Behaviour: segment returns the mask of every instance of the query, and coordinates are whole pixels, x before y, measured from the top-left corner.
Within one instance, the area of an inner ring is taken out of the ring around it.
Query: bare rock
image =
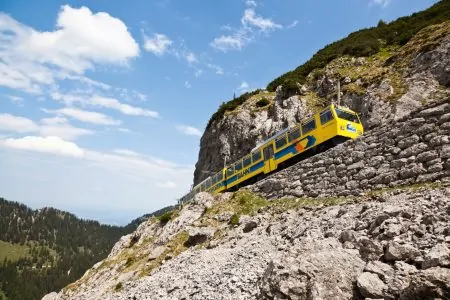
[[[394,269],[389,265],[380,261],[369,261],[364,270],[366,272],[368,272],[376,274],[385,282],[387,282],[388,278],[392,278],[394,275]]]
[[[390,261],[403,260],[411,260],[420,255],[421,254],[419,250],[417,250],[414,246],[407,244],[402,245],[396,242],[389,242],[386,249],[385,254],[385,256],[386,260]]]
[[[359,252],[362,258],[367,261],[374,260],[378,260],[383,254],[383,248],[378,242],[364,236],[358,239],[359,251]]]
[[[410,285],[401,292],[399,299],[403,300],[418,299],[448,299],[450,296],[450,269],[444,268],[436,267],[425,270],[417,275],[412,277]]]
[[[357,285],[361,293],[364,297],[377,298],[383,297],[384,292],[387,288],[387,287],[383,281],[379,278],[377,274],[367,272],[363,272],[358,278],[357,281]]]
[[[157,259],[160,255],[164,253],[167,249],[165,246],[159,246],[152,250],[152,251],[148,257],[148,259],[149,261]]]
[[[41,300],[58,300],[58,294],[55,292],[51,292],[53,293],[50,293],[44,296]]]
[[[260,299],[286,298],[289,299],[351,299],[353,294],[353,283],[357,275],[364,267],[364,263],[358,256],[356,251],[342,249],[339,242],[333,238],[329,238],[324,240],[309,240],[307,244],[297,246],[295,252],[297,254],[272,261],[265,273],[261,283],[261,290]]]
[[[441,266],[442,267],[450,267],[450,251],[448,247],[444,243],[440,243],[435,246],[424,256],[424,260],[422,264],[422,268],[425,269],[433,267]]]

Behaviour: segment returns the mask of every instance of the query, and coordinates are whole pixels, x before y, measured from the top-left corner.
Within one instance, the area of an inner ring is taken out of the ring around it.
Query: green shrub
[[[233,225],[238,225],[239,223],[239,216],[237,214],[233,214],[230,219],[230,224]]]
[[[120,282],[118,282],[115,287],[115,291],[119,291],[123,288],[123,284]]]
[[[160,223],[163,225],[167,224],[172,218],[175,211],[173,210],[174,211],[170,211],[165,213],[160,216],[157,217]]]
[[[224,115],[226,111],[232,111],[236,108],[241,105],[247,100],[251,97],[257,94],[262,90],[258,89],[256,90],[251,92],[247,92],[232,100],[228,102],[223,102],[219,108],[218,111],[213,114],[208,122],[207,127],[208,128],[212,123],[214,121],[218,119]]]
[[[260,100],[256,102],[256,106],[260,108],[263,107],[268,106],[266,105],[270,104],[270,101],[268,99],[264,98],[260,99]]]

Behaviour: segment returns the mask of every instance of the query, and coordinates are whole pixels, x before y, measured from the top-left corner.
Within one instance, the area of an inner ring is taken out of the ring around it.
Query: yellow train
[[[316,153],[321,152],[349,139],[353,139],[363,134],[363,128],[358,114],[347,108],[332,104],[314,115],[291,128],[284,129],[254,148],[250,153],[196,185],[190,192],[179,200],[180,205],[187,202],[200,192],[219,193],[225,191],[234,191],[243,186],[256,182],[270,173],[282,169]]]

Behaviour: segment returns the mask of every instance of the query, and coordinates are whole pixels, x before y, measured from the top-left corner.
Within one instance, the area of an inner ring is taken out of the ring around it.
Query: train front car
[[[333,106],[334,114],[337,119],[337,135],[352,139],[354,139],[362,135],[364,132],[363,126],[357,113],[347,108],[339,106]]]

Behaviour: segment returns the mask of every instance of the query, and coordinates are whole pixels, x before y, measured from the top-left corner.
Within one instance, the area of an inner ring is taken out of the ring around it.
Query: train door
[[[274,153],[273,144],[270,144],[263,149],[264,161],[264,173],[268,173],[274,170],[275,170],[275,163],[273,157],[274,157]]]

